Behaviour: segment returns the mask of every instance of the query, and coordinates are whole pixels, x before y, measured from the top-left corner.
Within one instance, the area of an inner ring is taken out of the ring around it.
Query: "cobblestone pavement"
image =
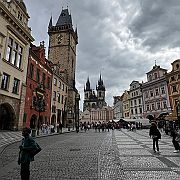
[[[43,150],[35,157],[35,161],[31,163],[31,180],[71,180],[69,179],[96,180],[100,179],[109,180],[157,180],[180,180],[180,154],[173,153],[174,149],[170,137],[163,134],[160,143],[160,154],[154,154],[152,148],[152,139],[149,138],[148,134],[148,130],[138,130],[135,132],[124,130],[120,131],[116,130],[102,133],[96,133],[92,130],[83,133],[71,133],[53,136],[44,137],[36,139],[41,146]],[[20,180],[20,168],[17,164],[17,156],[19,143],[14,143],[6,148],[2,153],[0,157],[0,180]]]
[[[0,130],[0,152],[2,148],[3,150],[3,147],[7,145],[21,140],[22,138],[22,131],[6,131]],[[43,133],[40,131],[39,137],[51,135],[54,135],[58,133],[53,133],[51,134],[52,133],[45,134],[47,133]],[[68,129],[69,128],[63,128],[62,130],[62,134],[63,133],[69,132]],[[72,129],[72,127],[70,131],[74,131]]]

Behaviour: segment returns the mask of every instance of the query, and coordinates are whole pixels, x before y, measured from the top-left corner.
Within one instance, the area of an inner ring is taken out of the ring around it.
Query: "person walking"
[[[180,134],[179,134],[177,129],[175,127],[171,129],[172,142],[174,147],[175,148],[174,153],[176,153],[180,152],[180,146],[178,141],[177,140],[177,136],[179,139]]]
[[[30,162],[33,161],[34,161],[34,153],[38,153],[38,152],[34,152],[37,150],[37,145],[33,138],[30,136],[31,130],[30,128],[26,127],[22,129],[22,136],[24,137],[21,142],[21,145],[19,146],[20,152],[19,150],[18,164],[21,165],[21,170],[20,172],[21,176],[21,180],[29,180],[30,176]],[[41,151],[41,149],[39,146],[38,148],[40,148],[39,153]]]
[[[151,125],[149,133],[150,139],[152,136],[153,142],[153,148],[155,154],[156,152],[156,148],[158,153],[159,153],[159,146],[158,142],[160,138],[161,140],[161,134],[157,127],[156,123],[154,122],[152,122]]]

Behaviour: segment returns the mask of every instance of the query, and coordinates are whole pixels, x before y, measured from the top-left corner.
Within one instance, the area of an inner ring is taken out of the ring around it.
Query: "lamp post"
[[[33,101],[34,101],[33,104],[35,108],[35,109],[38,113],[37,129],[37,135],[39,135],[40,123],[40,113],[45,111],[45,107],[44,94],[44,89],[43,91],[42,86],[40,86],[36,88],[36,96]]]
[[[178,99],[176,102],[176,111],[177,119],[179,127],[180,129],[180,118],[179,114],[180,110],[180,101]]]

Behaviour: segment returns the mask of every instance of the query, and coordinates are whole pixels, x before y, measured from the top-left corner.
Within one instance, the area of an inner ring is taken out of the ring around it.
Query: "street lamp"
[[[176,102],[176,110],[177,120],[180,128],[180,118],[179,114],[180,110],[180,101],[178,99]]]
[[[38,113],[38,117],[37,130],[37,135],[39,135],[40,123],[40,113],[45,111],[45,107],[44,94],[41,93],[42,89],[36,88],[36,97],[33,97],[33,107],[34,105],[35,109]]]

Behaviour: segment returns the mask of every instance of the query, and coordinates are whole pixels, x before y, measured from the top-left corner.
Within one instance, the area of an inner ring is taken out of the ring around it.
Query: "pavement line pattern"
[[[152,147],[152,139],[149,138],[149,130],[141,130],[134,132],[123,129],[122,131],[116,131],[115,134],[117,144],[119,151],[119,156],[122,163],[122,166],[127,178],[131,180],[145,180],[143,179],[150,180],[157,180],[155,179],[162,180],[180,180],[180,154],[173,154],[174,149],[172,145],[171,138],[167,136],[162,133],[162,138],[159,144],[161,153],[159,154],[153,152]]]

